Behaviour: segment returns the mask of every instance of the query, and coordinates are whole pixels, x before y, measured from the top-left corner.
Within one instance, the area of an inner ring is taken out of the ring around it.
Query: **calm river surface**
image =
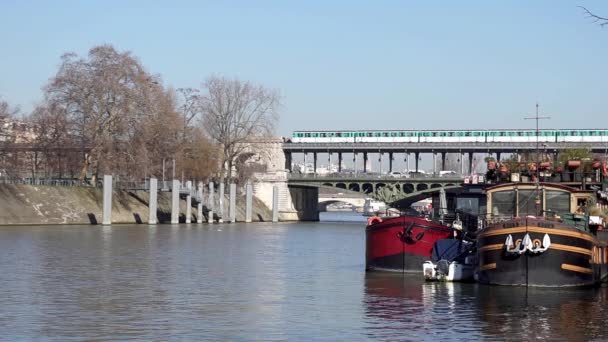
[[[332,217],[353,222],[334,222],[279,224],[192,225],[48,226],[0,227],[0,340],[130,340],[253,341],[292,340],[296,341],[507,340],[608,340],[608,288],[577,290],[532,290],[464,284],[423,283],[419,276],[365,273],[364,218],[347,214]]]

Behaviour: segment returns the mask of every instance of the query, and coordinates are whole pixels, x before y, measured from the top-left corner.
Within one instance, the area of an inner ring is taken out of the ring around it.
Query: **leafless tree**
[[[100,173],[105,172],[140,177],[148,157],[146,148],[148,142],[140,132],[145,129],[148,120],[158,119],[157,125],[164,126],[164,131],[156,131],[160,136],[146,136],[151,139],[162,139],[171,133],[171,125],[166,126],[166,121],[177,118],[172,100],[162,86],[159,78],[148,73],[136,58],[128,52],[119,52],[109,45],[93,47],[85,59],[73,54],[65,54],[58,72],[45,88],[46,104],[64,113],[69,124],[67,134],[83,147],[82,178],[90,168],[94,178]],[[90,147],[90,153],[84,154],[85,147]]]
[[[218,144],[220,151],[220,163],[221,179],[232,178],[232,170],[235,160],[244,149],[248,140],[270,135],[274,132],[275,125],[278,119],[277,110],[280,104],[280,99],[277,92],[249,82],[244,82],[237,79],[230,79],[218,77],[209,77],[203,85],[205,93],[200,100],[201,109],[203,116],[202,125],[212,141]]]
[[[592,19],[594,23],[598,24],[602,27],[608,25],[608,18],[606,17],[602,17],[595,14],[589,10],[585,7],[581,6],[579,6],[584,12],[587,17]]]
[[[193,88],[178,88],[177,92],[179,96],[180,103],[179,110],[182,116],[183,120],[183,126],[182,139],[186,141],[193,128],[192,125],[196,120],[195,119],[200,116],[201,109],[200,106],[200,90]]]

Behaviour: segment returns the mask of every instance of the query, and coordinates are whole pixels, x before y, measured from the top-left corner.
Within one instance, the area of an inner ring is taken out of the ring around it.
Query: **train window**
[[[465,136],[471,136],[471,132],[467,131],[466,133],[465,131]]]
[[[308,133],[303,134],[306,136],[304,137],[311,137],[311,135],[312,134]]]

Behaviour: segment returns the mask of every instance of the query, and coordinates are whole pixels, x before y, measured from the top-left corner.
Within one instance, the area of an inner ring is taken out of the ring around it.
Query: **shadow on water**
[[[546,339],[553,340],[578,340],[605,339],[608,335],[604,323],[608,318],[608,310],[605,305],[608,297],[608,288],[568,289],[551,289],[489,286],[478,284],[448,283],[431,283],[423,281],[421,275],[408,275],[377,273],[366,273],[364,302],[365,312],[371,336],[384,338],[401,337],[428,339],[449,338],[472,338],[520,340]]]

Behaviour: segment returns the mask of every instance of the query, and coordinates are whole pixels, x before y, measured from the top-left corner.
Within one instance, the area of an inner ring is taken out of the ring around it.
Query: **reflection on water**
[[[608,334],[605,330],[607,289],[565,290],[546,290],[483,286],[472,284],[425,283],[417,276],[364,272],[365,242],[364,223],[341,223],[324,222],[292,224],[157,225],[25,227],[4,227],[0,229],[0,289],[0,339],[9,340],[228,340],[248,341],[295,340],[353,341],[374,340],[460,340],[464,339],[529,340],[533,339],[568,340],[607,339]]]
[[[608,337],[604,324],[608,317],[608,311],[605,307],[608,293],[608,288],[584,289],[529,289],[518,287],[499,287],[474,284],[450,283],[430,283],[421,281],[418,277],[389,274],[370,273],[366,275],[365,300],[367,321],[370,325],[370,336],[391,339],[406,336],[412,340],[427,339],[433,340],[441,339],[554,340],[583,340],[604,339]]]

